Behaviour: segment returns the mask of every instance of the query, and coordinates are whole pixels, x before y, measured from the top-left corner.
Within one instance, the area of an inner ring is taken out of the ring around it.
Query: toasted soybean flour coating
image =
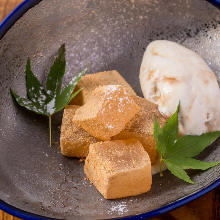
[[[72,100],[70,104],[75,105],[80,105],[80,106],[86,103],[93,90],[100,86],[111,85],[121,85],[125,87],[126,87],[128,94],[132,96],[135,96],[136,94],[132,88],[120,74],[118,71],[114,70],[110,71],[107,71],[84,75],[79,82],[76,87],[76,92],[79,88],[83,90]]]
[[[97,88],[93,91],[88,99],[87,103],[80,107],[76,112],[72,121],[76,123],[80,126],[93,136],[102,140],[110,140],[111,137],[119,133],[125,127],[127,122],[131,120],[139,110],[138,105],[134,102],[133,98],[129,95],[126,88],[120,85],[110,85],[106,86],[101,86]]]
[[[161,125],[165,124],[166,118],[161,115],[158,110],[156,105],[152,103],[151,103],[145,99],[137,96],[134,96],[133,98],[135,102],[140,108],[139,112],[127,123],[125,128],[117,135],[113,137],[114,140],[123,139],[135,138],[139,140],[142,144],[144,148],[147,152],[150,158],[152,166],[154,164],[155,164],[158,158],[158,153],[155,145],[155,141],[153,136],[154,118],[154,113],[157,117]]]
[[[75,113],[75,112],[79,107],[80,106],[70,105],[65,108],[63,116],[61,128],[60,141],[61,153],[65,156],[72,157],[85,158],[88,154],[89,150],[89,146],[91,143],[95,143],[99,141],[101,141],[94,137],[89,134],[83,129],[76,124],[76,123],[72,122],[72,119]]]
[[[151,164],[150,159],[147,153],[144,149],[142,145],[138,140],[134,139],[128,139],[130,140],[125,140],[109,141],[92,144],[90,146],[89,154],[86,160],[84,170],[86,174],[89,179],[96,187],[99,192],[107,199],[113,199],[137,195],[149,191],[152,183],[151,168]]]

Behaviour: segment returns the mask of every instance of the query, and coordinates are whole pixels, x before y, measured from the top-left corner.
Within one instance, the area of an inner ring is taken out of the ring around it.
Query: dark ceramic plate
[[[53,136],[55,143],[53,148],[48,147],[48,123],[47,118],[35,115],[16,105],[10,96],[9,89],[13,88],[21,95],[25,95],[24,73],[26,58],[31,56],[33,70],[44,83],[49,65],[53,60],[55,54],[60,45],[65,42],[67,49],[67,68],[65,78],[65,82],[69,81],[74,75],[84,68],[87,64],[91,64],[88,72],[93,72],[116,69],[123,75],[136,91],[138,95],[142,96],[138,79],[139,69],[144,51],[149,42],[158,39],[166,39],[178,42],[198,52],[207,62],[219,78],[220,74],[220,17],[219,10],[207,1],[199,0],[115,0],[108,1],[100,0],[52,0],[48,1],[28,0],[23,3],[1,26],[0,32],[1,36],[16,18],[28,8],[35,5],[18,20],[2,38],[0,42],[0,180],[0,208],[23,218],[36,219],[43,219],[30,213],[48,217],[71,219],[103,219],[136,216],[131,218],[150,217],[168,211],[194,199],[220,184],[220,166],[208,170],[204,172],[191,172],[192,179],[197,183],[193,185],[185,183],[171,175],[167,170],[164,174],[164,178],[154,175],[152,188],[149,193],[134,197],[110,201],[104,199],[88,181],[84,179],[83,166],[78,160],[66,158],[61,155],[58,148],[60,126],[62,113],[53,116]],[[199,157],[207,161],[211,160],[215,161],[220,159],[219,140]]]

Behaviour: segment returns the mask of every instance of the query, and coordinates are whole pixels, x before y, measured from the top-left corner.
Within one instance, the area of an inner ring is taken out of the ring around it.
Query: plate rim
[[[212,190],[217,187],[220,186],[220,179],[219,177],[216,181],[209,185],[205,188],[200,190],[185,197],[168,204],[160,208],[150,211],[132,216],[122,217],[118,219],[126,219],[131,220],[146,218],[151,218],[164,213],[168,212],[186,204],[198,198]],[[0,24],[0,40],[19,18],[27,11],[31,8],[37,4],[42,0],[25,0],[17,6]],[[6,212],[19,218],[31,220],[44,220],[48,219],[55,220],[55,218],[50,218],[25,211],[9,204],[0,199],[0,209]],[[207,0],[211,3],[220,8],[220,0]]]
[[[169,204],[157,209],[148,212],[135,215],[118,218],[116,219],[132,220],[136,220],[145,218],[151,218],[170,211],[180,207],[200,197],[219,186],[220,186],[220,178],[207,187],[201,190],[183,198],[175,201]],[[6,203],[2,200],[0,200],[0,209],[10,214],[23,219],[34,220],[56,220],[58,219],[46,217],[22,210]]]

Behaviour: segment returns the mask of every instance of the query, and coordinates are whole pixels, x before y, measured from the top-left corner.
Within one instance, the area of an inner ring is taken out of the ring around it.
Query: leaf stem
[[[163,160],[161,155],[160,160],[160,177],[164,176],[163,175],[162,170],[162,162]]]
[[[51,115],[49,115],[49,142],[50,140],[49,144],[50,142],[50,147],[52,147],[52,140],[51,127]]]

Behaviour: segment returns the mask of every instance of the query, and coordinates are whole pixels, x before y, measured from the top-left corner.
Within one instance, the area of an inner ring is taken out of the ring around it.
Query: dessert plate
[[[49,148],[48,125],[48,119],[31,113],[20,107],[13,100],[9,91],[11,87],[21,95],[25,96],[25,65],[27,57],[31,58],[33,70],[43,83],[45,81],[48,69],[53,60],[57,50],[62,43],[66,43],[67,53],[67,67],[64,81],[67,82],[88,64],[90,64],[88,73],[116,69],[121,73],[136,91],[138,95],[142,96],[138,78],[140,65],[144,51],[149,42],[158,39],[165,39],[178,42],[196,51],[206,60],[217,76],[218,81],[220,76],[220,16],[218,8],[206,1],[196,0],[116,0],[112,1],[96,0],[52,0],[48,1],[30,0],[23,2],[0,26],[0,127],[0,208],[10,213],[25,219],[46,219],[50,218],[63,219],[101,219],[120,218],[124,217],[134,219],[151,217],[173,209],[204,194],[220,184],[220,165],[204,172],[197,171],[189,173],[196,184],[187,184],[173,176],[167,170],[162,178],[157,175],[153,176],[153,184],[150,192],[138,196],[116,200],[105,200],[85,178],[83,171],[83,164],[76,159],[66,158],[59,153],[59,136],[62,113],[53,116],[53,147]],[[200,158],[206,161],[212,160],[216,161],[220,159],[220,140],[217,141],[201,154]],[[29,9],[22,17],[17,18]],[[16,19],[16,23],[11,25]]]

